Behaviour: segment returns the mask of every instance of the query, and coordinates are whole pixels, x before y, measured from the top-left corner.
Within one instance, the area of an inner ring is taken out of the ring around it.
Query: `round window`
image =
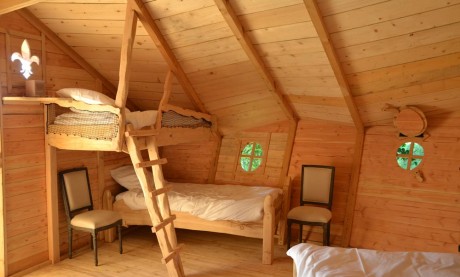
[[[251,172],[257,170],[255,169],[259,168],[262,163],[262,159],[263,151],[262,147],[259,143],[251,142],[250,142],[243,148],[240,159],[240,164],[242,169],[247,172]]]
[[[406,170],[412,170],[419,166],[422,161],[424,155],[424,151],[423,147],[419,144],[414,142],[405,142],[397,149],[396,158],[398,165],[402,168]]]

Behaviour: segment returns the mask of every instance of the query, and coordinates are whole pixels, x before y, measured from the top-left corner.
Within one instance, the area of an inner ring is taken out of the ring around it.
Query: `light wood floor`
[[[186,243],[181,252],[181,256],[186,276],[200,277],[211,276],[224,276],[285,277],[292,277],[292,260],[286,254],[285,246],[275,245],[275,259],[273,265],[261,265],[261,258],[262,240],[214,233],[185,230],[177,230],[178,243]],[[35,271],[22,276],[33,277],[39,277],[44,276],[48,277],[61,276],[77,277],[90,276],[134,276],[138,277],[147,276],[167,276],[166,268],[161,262],[161,255],[155,235],[145,226],[126,232],[123,239],[123,246],[124,252],[121,256],[118,252],[118,241],[102,244],[99,248],[99,267],[94,267],[93,253],[88,249],[75,254],[72,259],[65,259],[59,263],[42,267]]]

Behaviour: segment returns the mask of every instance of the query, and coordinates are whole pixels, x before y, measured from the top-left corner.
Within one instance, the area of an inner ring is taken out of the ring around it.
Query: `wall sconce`
[[[20,61],[22,66],[20,71],[27,80],[33,73],[32,70],[32,64],[33,62],[37,63],[38,66],[39,64],[39,58],[36,56],[31,56],[30,49],[29,45],[26,39],[25,39],[22,44],[21,49],[21,54],[17,52],[14,52],[11,57],[12,62],[13,61],[18,60]]]

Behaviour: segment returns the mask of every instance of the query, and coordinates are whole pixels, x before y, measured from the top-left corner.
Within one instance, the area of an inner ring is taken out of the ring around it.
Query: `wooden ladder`
[[[163,257],[162,262],[166,265],[168,273],[170,277],[176,277],[185,276],[179,252],[182,245],[177,245],[177,240],[174,225],[175,215],[171,215],[168,198],[166,194],[169,189],[170,191],[171,186],[164,186],[165,182],[162,171],[161,165],[167,163],[167,159],[160,159],[155,137],[158,133],[155,129],[147,130],[134,130],[131,125],[128,125],[125,133],[126,139],[126,145],[136,173],[141,185],[148,210],[152,223],[152,232],[156,234],[157,238]],[[147,148],[149,160],[145,162],[141,152]],[[149,166],[153,172],[148,171]]]

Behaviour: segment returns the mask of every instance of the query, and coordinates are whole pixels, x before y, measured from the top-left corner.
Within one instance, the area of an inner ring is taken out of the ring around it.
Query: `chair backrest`
[[[313,165],[302,165],[301,184],[301,188],[300,205],[309,204],[313,204],[325,206],[329,209],[331,209],[332,203],[333,187],[334,181],[335,167],[331,166]]]
[[[68,217],[72,218],[75,212],[83,210],[92,210],[93,207],[90,184],[89,181],[87,168],[83,167],[81,168],[77,168],[66,170],[59,172],[59,178],[61,185],[63,195],[64,205],[66,212]]]

